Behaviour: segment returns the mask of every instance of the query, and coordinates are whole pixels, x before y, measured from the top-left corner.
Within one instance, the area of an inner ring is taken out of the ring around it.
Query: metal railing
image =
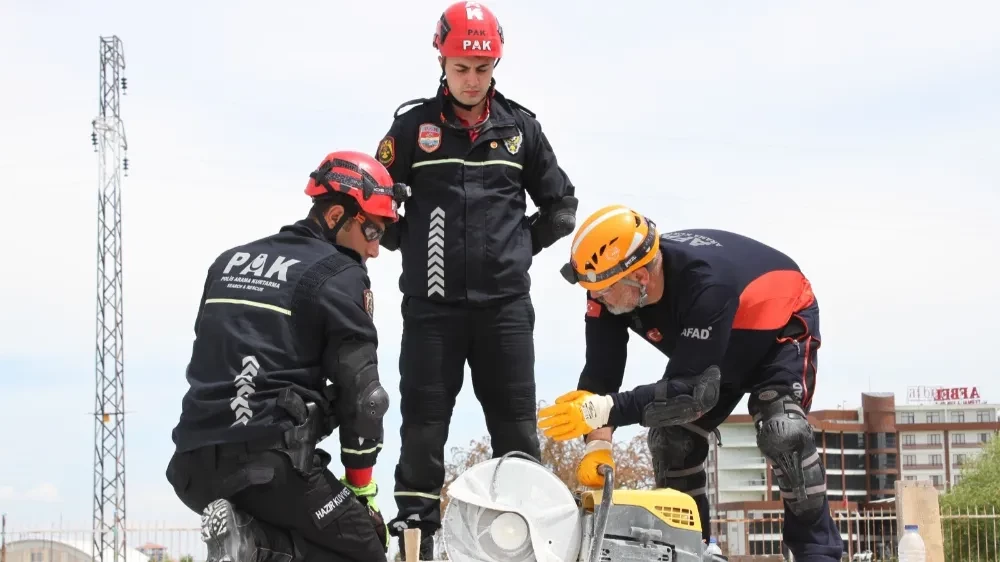
[[[941,537],[945,560],[949,562],[995,562],[1000,560],[1000,512],[993,506],[956,510],[941,508]],[[775,562],[788,560],[782,538],[783,519],[779,511],[770,516],[751,518],[712,518],[713,535],[718,538],[720,547],[731,562]],[[835,511],[834,517],[845,543],[843,562],[897,562],[896,546],[900,535],[896,515],[892,509],[850,511]],[[53,529],[6,532],[4,538],[7,547],[6,562],[61,562],[75,558],[61,555],[69,548],[78,550],[88,559],[92,553],[93,534],[90,530]],[[199,529],[161,525],[132,525],[127,532],[127,545],[130,550],[137,550],[147,555],[151,562],[205,562],[206,551]]]
[[[994,562],[1000,559],[1000,516],[995,505],[962,509],[942,508],[941,516],[942,522],[942,535],[945,557],[948,562],[972,562],[987,561]]]

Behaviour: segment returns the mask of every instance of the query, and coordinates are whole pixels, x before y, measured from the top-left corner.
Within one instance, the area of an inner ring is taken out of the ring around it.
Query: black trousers
[[[386,556],[366,506],[326,468],[330,460],[329,455],[318,448],[313,469],[308,473],[302,473],[294,467],[288,455],[276,450],[258,450],[243,443],[207,447],[174,454],[165,473],[180,500],[198,514],[211,502],[220,498],[228,499],[237,509],[253,517],[255,526],[263,536],[264,548],[274,554],[263,559],[271,562],[353,562],[384,561]]]
[[[777,338],[771,351],[740,389],[722,390],[716,407],[691,424],[650,429],[648,440],[653,461],[657,487],[670,487],[687,493],[695,499],[700,512],[704,539],[708,540],[711,534],[709,503],[706,493],[707,477],[704,464],[709,452],[708,436],[730,416],[745,395],[766,388],[778,389],[798,400],[805,412],[809,413],[815,388],[818,365],[818,351],[821,342],[818,303],[795,314]],[[823,507],[815,518],[808,519],[798,516],[785,505],[783,540],[798,560],[805,562],[835,562],[841,559],[843,543],[839,530],[831,515],[828,500],[824,499]]]
[[[403,329],[399,363],[402,425],[400,458],[395,470],[394,496],[398,510],[396,518],[389,524],[391,533],[398,536],[406,526],[419,527],[425,535],[435,532],[441,525],[440,495],[445,477],[444,452],[455,402],[463,383],[465,362],[469,364],[474,392],[482,407],[494,457],[518,450],[540,459],[540,448],[536,426],[537,418],[533,335],[535,316],[530,296],[524,295],[487,306],[471,307],[436,303],[413,297],[404,297],[402,305]]]

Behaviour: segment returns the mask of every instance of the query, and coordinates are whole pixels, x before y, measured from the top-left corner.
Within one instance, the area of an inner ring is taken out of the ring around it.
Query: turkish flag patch
[[[596,318],[600,316],[601,312],[601,307],[599,303],[588,298],[587,303],[586,317]]]

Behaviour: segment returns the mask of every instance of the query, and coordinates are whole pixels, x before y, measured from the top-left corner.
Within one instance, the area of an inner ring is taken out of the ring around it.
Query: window
[[[979,443],[987,443],[989,440],[989,434],[987,433],[980,433],[978,439]]]
[[[955,454],[954,457],[955,464],[959,465],[960,466],[964,464],[966,462],[967,458],[967,454]]]
[[[965,411],[952,411],[950,414],[950,421],[953,423],[965,423]]]
[[[929,464],[934,465],[941,465],[943,464],[942,455],[938,454],[933,454],[929,456]]]
[[[981,411],[977,411],[977,422],[991,422],[995,421],[989,410],[984,411],[980,410]]]
[[[927,436],[927,443],[933,445],[941,445],[941,434],[934,433],[936,434],[931,434]]]
[[[845,433],[843,436],[843,449],[865,449],[865,437],[863,433]]]
[[[954,477],[954,484],[957,485],[961,482],[962,478],[962,475],[960,474],[955,474]]]
[[[941,423],[941,412],[926,412],[925,419],[926,423]]]
[[[964,433],[955,433],[951,435],[951,440],[952,444],[962,444],[966,443],[965,438],[966,437]]]
[[[910,481],[914,481],[918,478],[914,475],[906,475],[905,478],[905,480]]]
[[[900,412],[900,424],[911,424],[915,423],[915,414],[912,412]]]
[[[870,489],[874,491],[877,490],[893,490],[895,482],[898,477],[894,474],[874,474],[869,477]]]
[[[916,445],[916,436],[913,434],[904,434],[903,437],[903,444],[906,445]]]
[[[44,553],[42,552],[31,552],[30,557],[30,561],[33,562],[43,562],[44,558]]]
[[[942,483],[942,477],[939,475],[931,475],[931,481],[934,486],[940,486]]]
[[[916,463],[916,455],[904,455],[904,466],[908,466],[915,465]]]
[[[883,470],[896,468],[896,454],[892,453],[887,454],[884,453],[880,454],[869,454],[869,465],[871,470]]]

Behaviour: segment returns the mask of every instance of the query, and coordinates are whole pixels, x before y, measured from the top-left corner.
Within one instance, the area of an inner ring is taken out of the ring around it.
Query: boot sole
[[[241,543],[237,529],[237,522],[231,504],[223,499],[212,501],[203,511],[201,522],[201,531],[202,539],[206,544],[208,550],[206,562],[251,562],[248,560],[240,560],[239,555]]]

